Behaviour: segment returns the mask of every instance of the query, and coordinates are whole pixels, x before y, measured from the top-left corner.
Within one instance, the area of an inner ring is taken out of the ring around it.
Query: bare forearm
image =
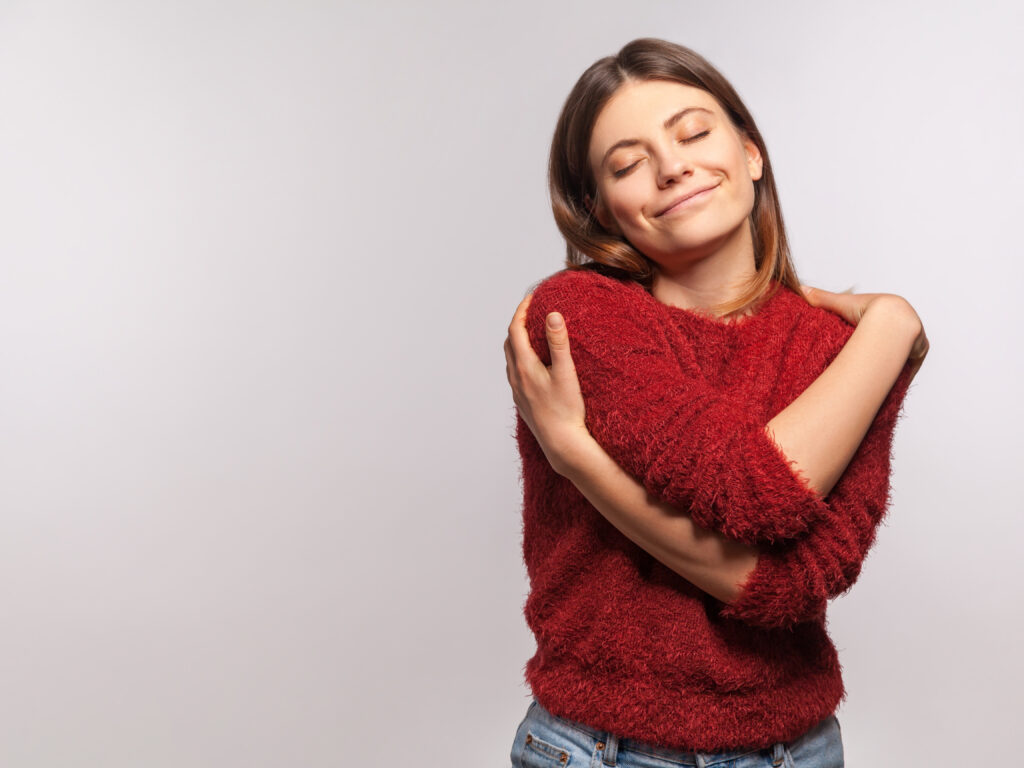
[[[728,539],[719,533],[698,527],[685,512],[659,502],[647,492],[641,483],[616,464],[594,439],[580,440],[565,463],[563,473],[604,517],[628,538],[663,564],[702,590],[724,602],[731,602],[739,593],[740,588],[757,563],[759,553],[756,548]]]
[[[894,301],[885,301],[869,308],[846,344],[833,361],[805,391],[765,425],[767,432],[820,497],[826,496],[841,476],[861,443],[874,418],[904,366],[919,330],[915,313],[906,311],[906,303],[896,297]]]

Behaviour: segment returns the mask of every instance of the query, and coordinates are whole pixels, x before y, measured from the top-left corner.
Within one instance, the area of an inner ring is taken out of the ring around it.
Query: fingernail
[[[554,330],[562,328],[564,323],[562,316],[558,313],[552,313],[547,316],[547,323],[548,327]]]

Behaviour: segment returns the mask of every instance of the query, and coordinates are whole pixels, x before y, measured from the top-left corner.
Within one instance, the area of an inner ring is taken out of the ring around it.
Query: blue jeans
[[[711,753],[674,750],[618,737],[610,733],[597,731],[583,724],[553,716],[534,699],[517,731],[511,752],[512,765],[516,768],[565,768],[572,765],[581,768],[603,768],[608,765],[623,768],[665,768],[672,765],[725,768],[844,768],[844,759],[839,722],[835,715],[828,716],[796,740],[788,744],[780,742],[768,748]]]

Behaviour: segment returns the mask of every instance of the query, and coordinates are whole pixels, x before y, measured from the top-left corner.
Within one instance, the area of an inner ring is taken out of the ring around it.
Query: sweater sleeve
[[[543,323],[547,314],[555,310],[565,316],[571,351],[585,402],[587,426],[594,437],[618,464],[640,481],[654,497],[686,511],[698,525],[716,530],[733,539],[753,544],[774,542],[799,537],[828,512],[828,507],[812,490],[765,431],[765,424],[706,382],[692,358],[670,344],[663,319],[655,313],[655,307],[621,281],[587,270],[564,270],[548,278],[534,290],[526,321],[532,345],[546,365],[551,365]]]
[[[827,601],[849,590],[856,580],[890,502],[890,457],[894,431],[911,379],[911,370],[908,362],[889,392],[859,448],[829,496],[829,510],[806,534],[793,541],[771,547],[762,554],[736,600],[723,608],[719,615],[737,619],[756,626],[777,628],[817,619],[826,611]]]

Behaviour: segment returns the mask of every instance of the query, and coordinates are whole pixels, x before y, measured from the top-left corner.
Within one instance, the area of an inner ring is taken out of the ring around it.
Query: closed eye
[[[613,174],[616,178],[620,178],[624,176],[636,166],[640,162],[639,160],[622,169],[613,172]]]
[[[680,143],[690,143],[698,140],[707,136],[711,132],[710,130],[706,130],[693,136],[684,138],[680,140]]]
[[[708,129],[692,136],[680,139],[680,143],[687,144],[697,141],[709,135],[711,131]],[[637,161],[624,168],[613,172],[613,176],[617,178],[623,177],[642,161],[638,160]]]

